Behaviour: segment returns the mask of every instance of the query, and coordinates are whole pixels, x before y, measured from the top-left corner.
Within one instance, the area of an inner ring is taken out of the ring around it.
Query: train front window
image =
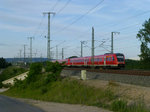
[[[124,56],[122,55],[117,55],[117,58],[118,62],[124,62]]]

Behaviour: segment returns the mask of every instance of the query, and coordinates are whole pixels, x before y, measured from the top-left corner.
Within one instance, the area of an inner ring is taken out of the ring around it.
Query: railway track
[[[150,76],[150,71],[138,70],[117,70],[107,69],[103,70],[97,69],[83,68],[64,68],[64,70],[86,70],[90,72],[94,72],[105,73],[109,73],[120,74],[133,75],[147,76]]]

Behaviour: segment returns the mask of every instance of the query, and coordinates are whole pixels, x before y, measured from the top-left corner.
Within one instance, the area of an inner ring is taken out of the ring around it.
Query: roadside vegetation
[[[26,69],[14,66],[11,66],[3,70],[1,74],[0,75],[0,89],[3,85],[2,84],[2,81],[6,80],[13,77],[18,75],[27,71]]]
[[[33,99],[47,101],[65,103],[76,104],[80,104],[93,106],[102,107],[111,110],[115,112],[150,112],[145,106],[143,102],[136,102],[129,104],[128,101],[122,98],[118,95],[111,91],[111,88],[107,88],[103,89],[91,87],[92,86],[88,86],[81,80],[80,80],[69,78],[61,77],[60,74],[63,67],[62,65],[56,62],[57,63],[54,63],[48,62],[44,65],[40,63],[34,63],[30,66],[30,70],[28,76],[24,81],[16,80],[15,85],[11,87],[8,91],[7,91],[2,94],[14,97],[28,98]],[[114,83],[112,84],[110,85],[114,85]]]

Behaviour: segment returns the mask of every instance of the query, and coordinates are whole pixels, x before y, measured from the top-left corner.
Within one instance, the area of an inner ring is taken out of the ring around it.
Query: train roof
[[[121,54],[121,53],[107,53],[103,55],[97,55],[93,57],[102,57],[108,55]],[[91,58],[91,56],[87,56],[85,57],[73,58],[69,59],[72,60],[83,59],[87,58]],[[124,54],[122,54],[122,55],[123,55]]]
[[[93,57],[102,57],[107,55],[111,56],[109,55],[123,55],[123,53],[106,53],[103,55],[97,55]],[[74,58],[76,57],[72,58],[68,58],[71,60],[76,60],[88,58],[91,58],[91,56],[87,56],[85,57],[78,57]],[[67,61],[69,59],[64,59],[62,60],[57,60],[60,61]]]

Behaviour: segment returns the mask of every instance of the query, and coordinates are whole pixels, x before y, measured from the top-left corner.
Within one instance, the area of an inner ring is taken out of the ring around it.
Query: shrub
[[[0,88],[4,87],[3,86],[2,82],[0,82]]]
[[[46,65],[45,70],[46,68],[46,72],[51,72],[56,73],[56,72],[60,73],[63,68],[62,64],[60,64],[57,62],[53,63],[55,62],[47,62]]]
[[[40,74],[42,70],[42,64],[40,63],[32,63],[30,67],[29,75],[30,74]]]
[[[33,82],[36,81],[37,77],[37,75],[39,75],[42,71],[42,64],[40,63],[32,63],[30,67],[30,70],[27,78],[26,79],[27,83]]]
[[[58,73],[50,73],[52,74],[48,74],[45,80],[45,84],[49,84],[48,83],[56,81],[61,79],[60,74]]]
[[[14,81],[14,85],[15,87],[19,87],[22,83],[22,81],[15,78]]]
[[[41,90],[41,94],[44,94],[48,92],[48,89],[46,87],[42,87]]]

